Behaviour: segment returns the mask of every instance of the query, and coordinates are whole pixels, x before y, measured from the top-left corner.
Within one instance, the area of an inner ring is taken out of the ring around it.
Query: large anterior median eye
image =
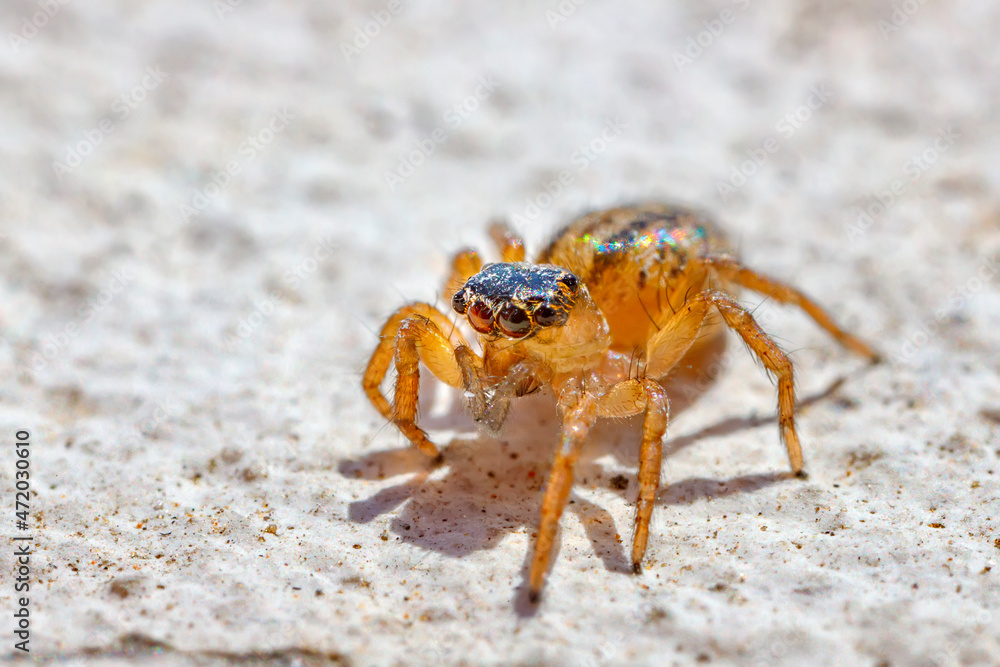
[[[469,321],[473,328],[480,333],[488,333],[492,332],[493,326],[493,321],[492,314],[488,305],[481,301],[477,301],[467,308],[466,314]]]
[[[518,338],[527,335],[531,329],[531,320],[526,312],[513,304],[509,303],[501,308],[498,317],[498,323],[502,332],[507,336],[513,338]]]

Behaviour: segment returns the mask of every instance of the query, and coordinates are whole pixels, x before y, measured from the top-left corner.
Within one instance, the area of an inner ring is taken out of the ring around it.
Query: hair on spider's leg
[[[692,291],[694,291],[696,295],[706,290],[698,288],[692,284],[686,292],[684,298],[683,303],[687,303],[691,298]]]
[[[406,301],[411,301],[411,298],[406,296],[395,284],[390,284],[391,288],[400,296],[401,300]]]
[[[669,286],[665,283],[663,287],[665,297],[670,308],[672,314],[676,314],[678,311],[678,307],[675,307],[672,301],[669,297]],[[684,306],[680,303],[680,307]]]
[[[361,323],[363,327],[373,334],[374,336],[379,337],[379,332],[374,329],[368,325],[366,321],[356,314],[352,313],[352,315],[357,321]]]
[[[371,438],[367,439],[364,443],[364,447],[368,447],[381,433],[386,427],[393,423],[392,420],[385,420],[382,425],[378,428]]]
[[[459,316],[456,312],[450,319],[451,327],[447,335],[449,339],[451,338],[458,329],[458,320]]]

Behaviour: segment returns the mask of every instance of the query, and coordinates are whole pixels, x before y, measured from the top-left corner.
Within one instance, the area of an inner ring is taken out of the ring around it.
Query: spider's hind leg
[[[812,299],[800,291],[778,280],[757,272],[728,257],[716,257],[703,260],[707,265],[715,269],[721,278],[732,281],[748,289],[774,299],[780,303],[798,306],[844,347],[856,353],[869,358],[874,364],[881,360],[880,354],[867,343],[841,328],[826,311]]]

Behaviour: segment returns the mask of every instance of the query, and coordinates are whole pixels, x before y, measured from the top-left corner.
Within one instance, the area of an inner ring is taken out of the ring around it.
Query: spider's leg
[[[704,258],[705,264],[715,269],[721,278],[732,281],[746,288],[772,298],[781,303],[798,306],[843,346],[875,362],[880,361],[880,355],[867,343],[838,326],[831,316],[812,299],[800,291],[778,280],[755,271],[728,257]]]
[[[655,379],[665,376],[689,348],[694,341],[710,309],[715,306],[729,327],[738,333],[751,350],[757,355],[767,370],[777,378],[779,418],[782,440],[786,446],[792,471],[799,474],[803,463],[800,443],[795,426],[795,401],[792,363],[774,341],[762,330],[749,311],[744,308],[730,295],[723,292],[707,290],[692,296],[665,324],[647,344],[647,375]]]
[[[581,391],[572,393],[570,405],[564,408],[561,441],[554,458],[552,469],[545,488],[537,537],[529,579],[529,598],[533,603],[539,600],[549,563],[559,521],[573,483],[574,468],[587,435],[597,416],[597,402],[590,394]]]
[[[669,413],[669,402],[664,389],[656,382],[647,378],[642,381],[646,400],[646,412],[643,424],[638,478],[639,488],[636,510],[632,552],[632,562],[633,570],[637,575],[641,570],[641,565],[647,546],[651,516],[660,481],[662,454],[662,441],[667,428]]]
[[[481,270],[483,265],[482,260],[474,249],[467,248],[460,251],[453,257],[451,269],[443,289],[442,294],[446,302],[450,303],[453,296],[464,284],[470,278]],[[525,251],[522,239],[504,222],[494,222],[489,227],[489,234],[501,256],[501,262],[523,262],[525,258]]]
[[[475,249],[467,248],[455,254],[452,260],[451,269],[443,287],[442,294],[446,304],[450,304],[455,293],[464,285],[467,280],[480,271],[482,267],[482,261]]]
[[[370,360],[363,379],[363,388],[373,404],[385,418],[395,423],[411,442],[427,455],[435,458],[440,455],[438,449],[415,423],[419,381],[419,360],[423,362],[439,380],[454,387],[463,388],[463,374],[456,357],[458,349],[467,349],[468,345],[463,336],[440,311],[427,303],[414,303],[401,308],[393,314],[383,327],[378,345]],[[395,363],[398,375],[392,405],[381,391],[381,385],[391,363]]]
[[[489,233],[495,245],[499,251],[503,262],[521,262],[525,261],[525,251],[523,241],[505,222],[493,222],[489,227]]]
[[[638,479],[639,491],[636,508],[632,555],[633,571],[638,574],[641,570],[641,565],[647,546],[651,516],[660,480],[662,456],[662,441],[667,428],[669,413],[669,401],[666,393],[659,383],[647,377],[641,380],[631,379],[618,383],[600,402],[600,416],[620,417],[645,412]]]

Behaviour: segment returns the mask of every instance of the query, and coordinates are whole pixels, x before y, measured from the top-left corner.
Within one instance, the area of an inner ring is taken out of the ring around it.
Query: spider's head
[[[562,326],[566,323],[582,288],[580,281],[572,272],[550,265],[537,265],[522,262],[487,264],[455,293],[452,303],[454,310],[466,316],[471,326],[479,333],[495,338],[522,339],[533,335],[546,328]]]

